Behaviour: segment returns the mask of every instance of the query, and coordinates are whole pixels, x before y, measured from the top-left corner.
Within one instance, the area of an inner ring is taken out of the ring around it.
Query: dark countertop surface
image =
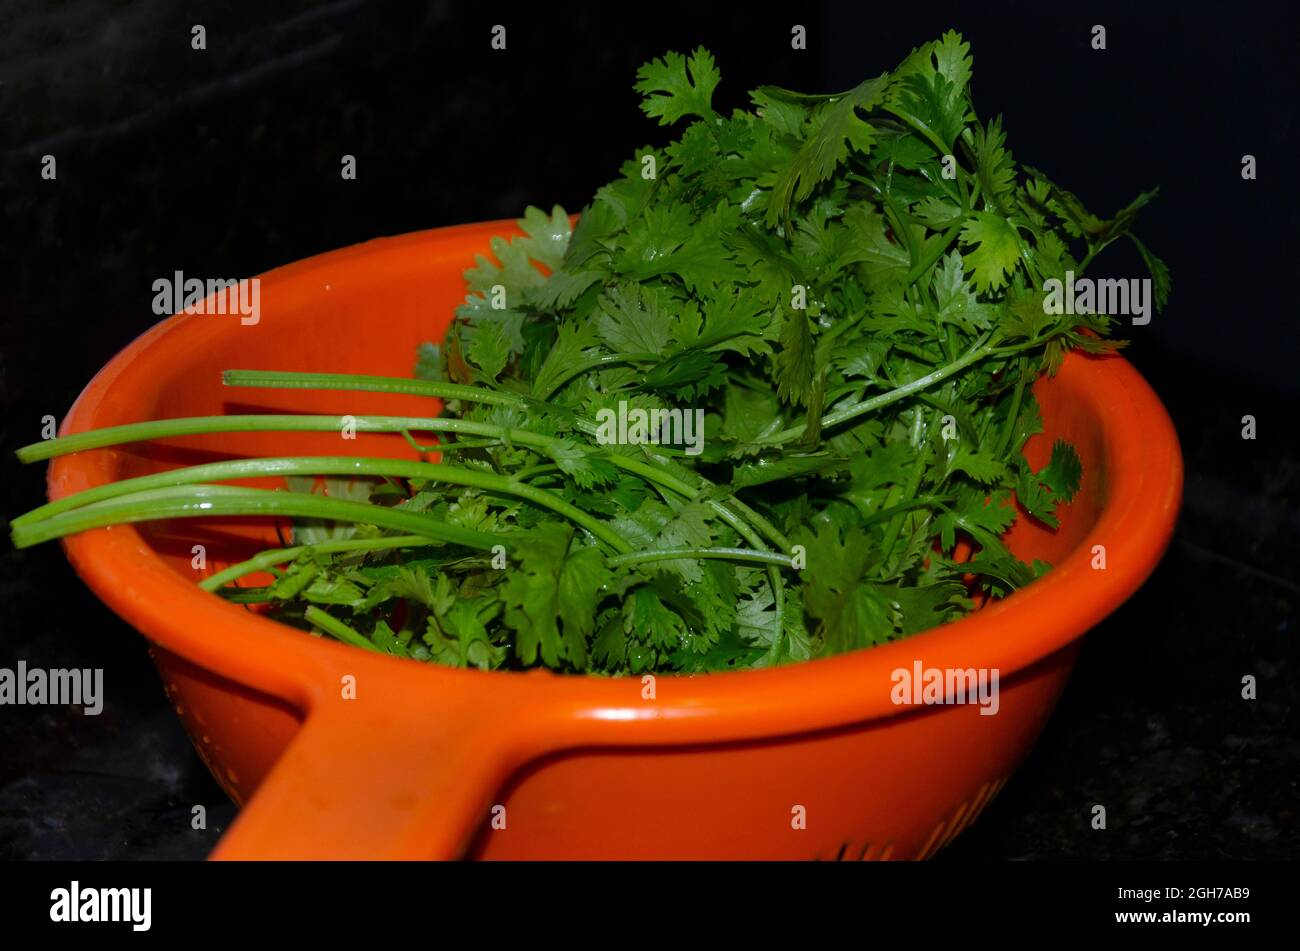
[[[178,13],[160,0],[127,6],[75,0],[48,11],[15,10],[0,44],[6,82],[0,82],[0,201],[7,226],[0,248],[0,494],[7,517],[39,504],[43,470],[13,464],[11,449],[34,438],[44,413],[60,417],[106,358],[150,325],[151,280],[174,270],[240,276],[366,238],[461,221],[514,216],[529,202],[576,207],[634,145],[658,136],[636,113],[630,76],[645,56],[706,41],[738,90],[763,81],[812,88],[862,64],[792,60],[751,16],[697,11],[615,41],[594,13],[559,22],[511,19],[513,56],[485,61],[487,21],[454,3],[294,2],[260,10],[219,2]],[[1272,174],[1294,155],[1294,109],[1248,128],[1233,125],[1213,147],[1177,139],[1194,126],[1177,114],[1153,135],[1146,106],[1123,96],[1131,77],[1187,65],[1156,14],[1114,20],[1112,60],[1085,74],[1086,49],[1069,18],[1048,25],[1015,6],[993,28],[926,10],[900,16],[869,56],[889,58],[952,23],[973,39],[981,100],[1002,103],[1015,153],[1108,209],[1157,179],[1168,186],[1141,233],[1170,263],[1176,286],[1168,313],[1134,334],[1130,357],[1166,401],[1183,442],[1187,472],[1185,509],[1167,556],[1143,589],[1088,637],[1075,676],[1032,755],[979,820],[940,859],[1265,859],[1297,855],[1300,672],[1296,659],[1300,498],[1294,316],[1269,305],[1293,269],[1295,188],[1279,171],[1239,200],[1236,164],[1242,151],[1268,153]],[[164,695],[141,638],[88,593],[55,545],[19,552],[0,544],[0,666],[104,667],[107,701],[97,718],[62,707],[0,707],[0,858],[197,859],[206,856],[236,812],[201,765]],[[1097,120],[1067,156],[1051,115],[1034,127],[1038,86],[995,69],[1031,36],[1061,58],[1060,93]],[[587,110],[519,101],[518,88],[549,84],[555,99],[577,88],[616,111],[589,148],[570,146]],[[814,38],[854,18],[821,4],[806,12]],[[1250,65],[1269,57],[1232,49],[1234,83],[1263,82]],[[1197,109],[1220,116],[1210,81],[1187,74]],[[59,155],[59,182],[40,182],[33,171],[45,152]],[[359,155],[359,180],[342,184],[337,169],[341,153]],[[588,51],[580,64],[557,66],[552,52],[569,43]],[[188,49],[191,22],[208,23],[207,56]],[[1264,103],[1296,100],[1279,89],[1239,107],[1273,115]],[[1285,33],[1265,21],[1257,26],[1261,49]],[[1104,113],[1094,110],[1087,90],[1107,81]],[[1242,415],[1258,417],[1258,439],[1241,439]],[[1106,805],[1108,829],[1093,831],[1090,808]],[[1258,678],[1258,700],[1241,699],[1246,674]],[[1125,30],[1141,32],[1143,48],[1125,53]],[[195,805],[206,808],[207,829],[190,828]]]

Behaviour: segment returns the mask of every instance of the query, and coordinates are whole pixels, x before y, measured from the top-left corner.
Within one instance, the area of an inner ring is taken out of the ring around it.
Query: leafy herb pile
[[[370,649],[447,665],[617,673],[761,667],[862,648],[918,632],[968,612],[979,595],[1004,596],[1047,569],[1018,561],[999,540],[1021,507],[1048,527],[1079,486],[1081,467],[1071,446],[1058,441],[1040,472],[1027,465],[1021,447],[1042,425],[1030,386],[1074,348],[1109,353],[1111,317],[1047,313],[1044,282],[1083,272],[1101,249],[1122,236],[1133,240],[1152,274],[1158,308],[1169,295],[1168,270],[1129,231],[1150,191],[1106,221],[1035,169],[1016,169],[999,119],[979,120],[970,101],[970,47],[954,32],[911,52],[898,68],[836,95],[807,95],[766,86],[751,92],[752,109],[720,114],[712,103],[720,76],[707,50],[650,61],[637,74],[644,113],[681,130],[667,147],[640,149],[571,224],[563,209],[526,211],[520,238],[498,238],[467,274],[470,292],[443,344],[422,346],[414,380],[233,370],[226,384],[423,393],[446,401],[439,417],[364,417],[357,429],[438,436],[442,463],[325,457],[220,462],[117,483],[42,507],[12,524],[19,546],[114,522],[204,514],[264,514],[296,517],[293,544],[206,578],[203,586],[237,602],[262,604],[278,619]],[[168,420],[61,438],[19,451],[28,460],[138,439],[236,429],[337,429],[341,418],[252,416]],[[703,411],[702,447],[649,443],[635,410]],[[288,476],[290,493],[210,484],[268,473]],[[633,421],[620,444],[598,422],[620,413]],[[237,584],[259,570],[273,579],[262,587]]]

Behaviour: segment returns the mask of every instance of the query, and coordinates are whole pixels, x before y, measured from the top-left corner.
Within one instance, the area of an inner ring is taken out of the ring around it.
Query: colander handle
[[[466,701],[458,704],[442,697],[427,710],[412,709],[382,697],[368,704],[359,700],[324,702],[311,711],[295,738],[236,818],[210,858],[218,860],[277,859],[456,859],[463,856],[477,831],[491,820],[494,796],[514,770],[542,751],[529,742],[528,713]]]

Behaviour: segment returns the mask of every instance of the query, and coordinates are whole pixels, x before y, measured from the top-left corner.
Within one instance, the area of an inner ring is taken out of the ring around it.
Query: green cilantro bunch
[[[198,495],[221,512],[296,515],[294,543],[211,576],[202,585],[238,602],[264,604],[277,618],[362,647],[446,665],[616,674],[757,668],[868,647],[925,630],[971,611],[979,595],[1006,596],[1048,568],[1019,561],[1000,541],[1018,511],[1050,527],[1081,481],[1080,460],[1064,441],[1036,473],[1021,450],[1042,424],[1030,385],[1074,348],[1101,355],[1116,349],[1110,315],[1053,314],[1044,304],[1047,282],[1080,275],[1112,240],[1131,239],[1150,269],[1158,309],[1169,296],[1168,270],[1129,230],[1152,190],[1109,219],[1093,217],[1076,197],[1033,169],[1017,169],[998,118],[982,122],[970,102],[970,47],[954,31],[913,51],[898,67],[840,94],[810,95],[764,86],[750,93],[752,108],[721,115],[712,104],[720,74],[706,49],[655,59],[637,73],[643,112],[678,131],[670,144],[639,149],[571,224],[564,209],[527,209],[518,238],[500,238],[466,275],[470,293],[444,341],[421,346],[414,380],[230,371],[227,384],[418,392],[444,400],[442,414],[427,419],[365,418],[359,428],[401,433],[442,460],[249,460],[243,473],[291,475],[290,493],[212,486],[232,470],[199,466],[14,521],[14,541],[23,545],[116,520],[179,514]],[[133,438],[224,428],[331,428],[332,417],[239,417],[236,422],[166,421],[90,443],[76,436],[20,450],[32,459]],[[693,420],[701,425],[693,444],[671,438]],[[257,570],[272,572],[267,586],[237,584]],[[420,445],[418,432],[438,434],[438,444]]]

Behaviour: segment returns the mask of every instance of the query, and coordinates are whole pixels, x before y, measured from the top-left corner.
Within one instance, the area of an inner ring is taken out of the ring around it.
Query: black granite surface
[[[1296,79],[1281,10],[1188,8],[1176,24],[1137,10],[1067,13],[1014,3],[976,16],[963,7],[908,10],[865,24],[864,6],[803,5],[797,15],[813,39],[805,55],[788,50],[790,16],[662,4],[630,28],[601,5],[562,15],[449,3],[112,3],[77,0],[57,5],[0,3],[0,206],[0,497],[7,517],[40,501],[43,472],[14,464],[10,450],[36,438],[42,414],[60,416],[106,358],[150,325],[151,280],[174,270],[240,276],[378,235],[518,213],[527,202],[576,208],[634,147],[663,135],[637,115],[630,83],[637,63],[666,49],[705,43],[716,51],[731,96],[758,83],[841,89],[952,24],[975,44],[977,106],[1005,112],[1012,149],[1105,209],[1158,181],[1165,188],[1141,232],[1168,260],[1176,282],[1169,313],[1132,333],[1131,357],[1168,403],[1187,456],[1186,508],[1167,557],[1145,588],[1089,636],[1075,676],[1033,755],[978,822],[943,854],[943,860],[1073,858],[1284,858],[1296,854],[1300,679],[1294,647],[1300,579],[1294,545],[1300,529],[1300,376],[1292,294],[1297,198],[1288,168],[1296,149]],[[0,666],[104,667],[107,699],[100,717],[61,707],[0,707],[0,858],[203,858],[235,814],[191,749],[137,636],[82,587],[54,545],[18,553],[0,545]],[[1091,23],[1109,25],[1109,58],[1098,60],[1086,43]],[[1260,180],[1243,184],[1237,171],[1242,153],[1259,155]],[[508,24],[509,53],[489,52],[488,29]],[[58,155],[58,182],[39,180],[40,156]],[[339,180],[341,154],[358,155],[358,181]],[[190,50],[190,26],[207,25],[208,50]],[[1241,440],[1241,415],[1258,417],[1258,439]],[[1090,828],[1092,804],[1107,806],[1109,829]],[[1241,700],[1241,677],[1258,678],[1258,700]],[[191,829],[193,806],[207,808],[207,830]],[[1131,265],[1117,249],[1116,274]]]

